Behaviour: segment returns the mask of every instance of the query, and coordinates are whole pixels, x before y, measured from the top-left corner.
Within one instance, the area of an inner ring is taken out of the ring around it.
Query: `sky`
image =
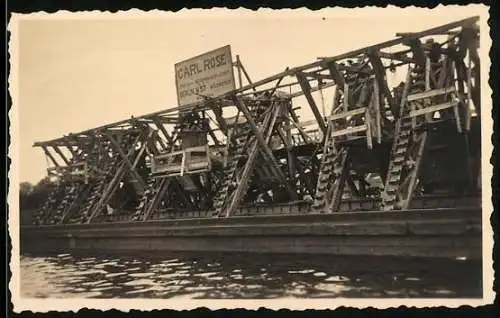
[[[222,46],[231,45],[233,58],[237,53],[254,81],[282,72],[287,66],[293,67],[313,62],[320,56],[331,56],[394,38],[396,32],[415,32],[472,16],[478,13],[467,9],[442,7],[438,10],[377,9],[377,11],[355,10],[323,10],[303,13],[291,10],[257,13],[249,11],[193,12],[186,11],[173,14],[155,14],[129,15],[98,14],[91,17],[75,14],[63,17],[56,15],[26,17],[20,20],[13,37],[17,39],[17,64],[13,69],[17,74],[18,91],[14,103],[19,119],[18,134],[20,181],[37,182],[46,175],[47,161],[41,149],[32,147],[33,142],[47,140],[112,122],[176,106],[176,95],[173,69],[175,63]],[[307,113],[300,119],[307,120]]]

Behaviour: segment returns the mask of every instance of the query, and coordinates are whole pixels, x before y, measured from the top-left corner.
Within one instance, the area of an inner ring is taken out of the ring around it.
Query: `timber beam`
[[[394,105],[394,100],[389,87],[387,81],[386,71],[380,59],[379,52],[375,51],[369,52],[369,58],[372,66],[375,72],[375,77],[378,84],[378,87],[382,89],[383,94],[387,100],[388,103],[394,114],[397,109],[395,103]]]
[[[172,143],[173,141],[172,136],[168,133],[163,124],[159,116],[154,116],[152,119],[157,128],[161,131],[163,135],[169,143]]]
[[[62,152],[58,146],[52,146],[52,147],[54,150],[61,158],[65,163],[67,165],[71,164],[70,163],[69,159],[67,159],[65,155]]]
[[[93,207],[91,211],[90,215],[86,221],[87,224],[91,223],[92,219],[98,215],[105,204],[116,190],[118,183],[124,176],[125,170],[127,166],[125,162],[122,160],[118,167],[115,171],[113,178],[108,182],[106,187],[98,201]],[[138,143],[146,137],[145,133],[137,136],[125,156],[128,158],[133,154]]]
[[[343,88],[345,85],[345,81],[344,77],[340,71],[337,64],[334,62],[329,62],[326,64],[329,71],[337,86]]]
[[[59,167],[60,167],[60,164],[58,162],[46,146],[42,146],[42,148],[44,152],[50,159],[54,165],[54,166]]]
[[[324,135],[326,132],[326,127],[325,122],[322,115],[321,115],[314,99],[311,93],[311,87],[305,76],[305,75],[299,73],[296,75],[305,97],[306,98],[318,124],[319,127],[323,133]]]
[[[272,168],[281,182],[281,183],[285,185],[289,194],[292,199],[296,199],[297,196],[295,190],[291,187],[281,169],[272,151],[266,142],[264,137],[259,129],[256,124],[250,112],[247,107],[241,99],[237,96],[233,94],[233,99],[235,103],[239,110],[243,113],[247,120],[247,121],[255,135],[260,146],[263,154],[270,164]]]
[[[145,183],[141,176],[140,175],[136,170],[135,168],[138,162],[137,159],[135,163],[130,162],[129,157],[124,152],[114,137],[106,133],[105,134],[113,146],[114,150],[119,154],[122,160],[128,168],[134,180],[136,180],[140,189],[140,193],[144,191]],[[146,147],[147,143],[145,141],[140,149],[142,150]],[[142,155],[142,151],[137,157],[140,158],[140,155]]]
[[[223,116],[222,115],[222,106],[218,105],[211,100],[209,100],[208,103],[210,108],[214,114],[215,116],[216,121],[219,127],[224,134],[227,134],[228,126],[227,128],[227,123]]]

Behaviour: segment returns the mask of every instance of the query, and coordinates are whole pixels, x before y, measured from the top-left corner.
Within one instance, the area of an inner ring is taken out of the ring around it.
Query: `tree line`
[[[20,187],[19,191],[20,198],[19,196],[20,202],[19,200],[20,209],[36,209],[40,208],[48,197],[54,186],[54,185],[48,178],[44,178],[34,185],[29,182],[24,182],[20,183]]]

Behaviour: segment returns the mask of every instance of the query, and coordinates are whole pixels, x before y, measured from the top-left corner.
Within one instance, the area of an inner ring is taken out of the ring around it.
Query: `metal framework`
[[[453,197],[476,196],[480,190],[478,182],[480,162],[480,88],[477,16],[416,33],[399,33],[395,39],[332,57],[322,57],[312,63],[293,68],[253,83],[237,55],[234,65],[237,69],[239,88],[222,96],[129,119],[47,141],[33,144],[43,150],[53,165],[47,172],[55,180],[53,190],[33,222],[40,224],[88,223],[114,220],[145,221],[159,215],[167,218],[193,216],[193,211],[206,211],[198,216],[230,217],[245,207],[265,211],[265,207],[282,206],[307,206],[306,213],[333,213],[347,202],[370,201],[372,208],[381,210],[410,209],[414,198],[431,198],[442,194]],[[314,94],[329,88],[335,93],[329,114],[321,111]],[[296,106],[296,97],[304,96],[314,119],[306,122],[299,121],[301,108]],[[398,86],[392,87],[388,80],[388,73],[408,74]],[[453,163],[449,160],[450,152],[454,154]]]

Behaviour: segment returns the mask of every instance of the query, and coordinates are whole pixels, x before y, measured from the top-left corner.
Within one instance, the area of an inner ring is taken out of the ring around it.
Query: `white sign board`
[[[214,97],[222,95],[235,89],[235,84],[231,51],[230,46],[226,46],[175,64],[176,83],[178,102],[179,106],[194,103],[203,100],[203,96]]]

